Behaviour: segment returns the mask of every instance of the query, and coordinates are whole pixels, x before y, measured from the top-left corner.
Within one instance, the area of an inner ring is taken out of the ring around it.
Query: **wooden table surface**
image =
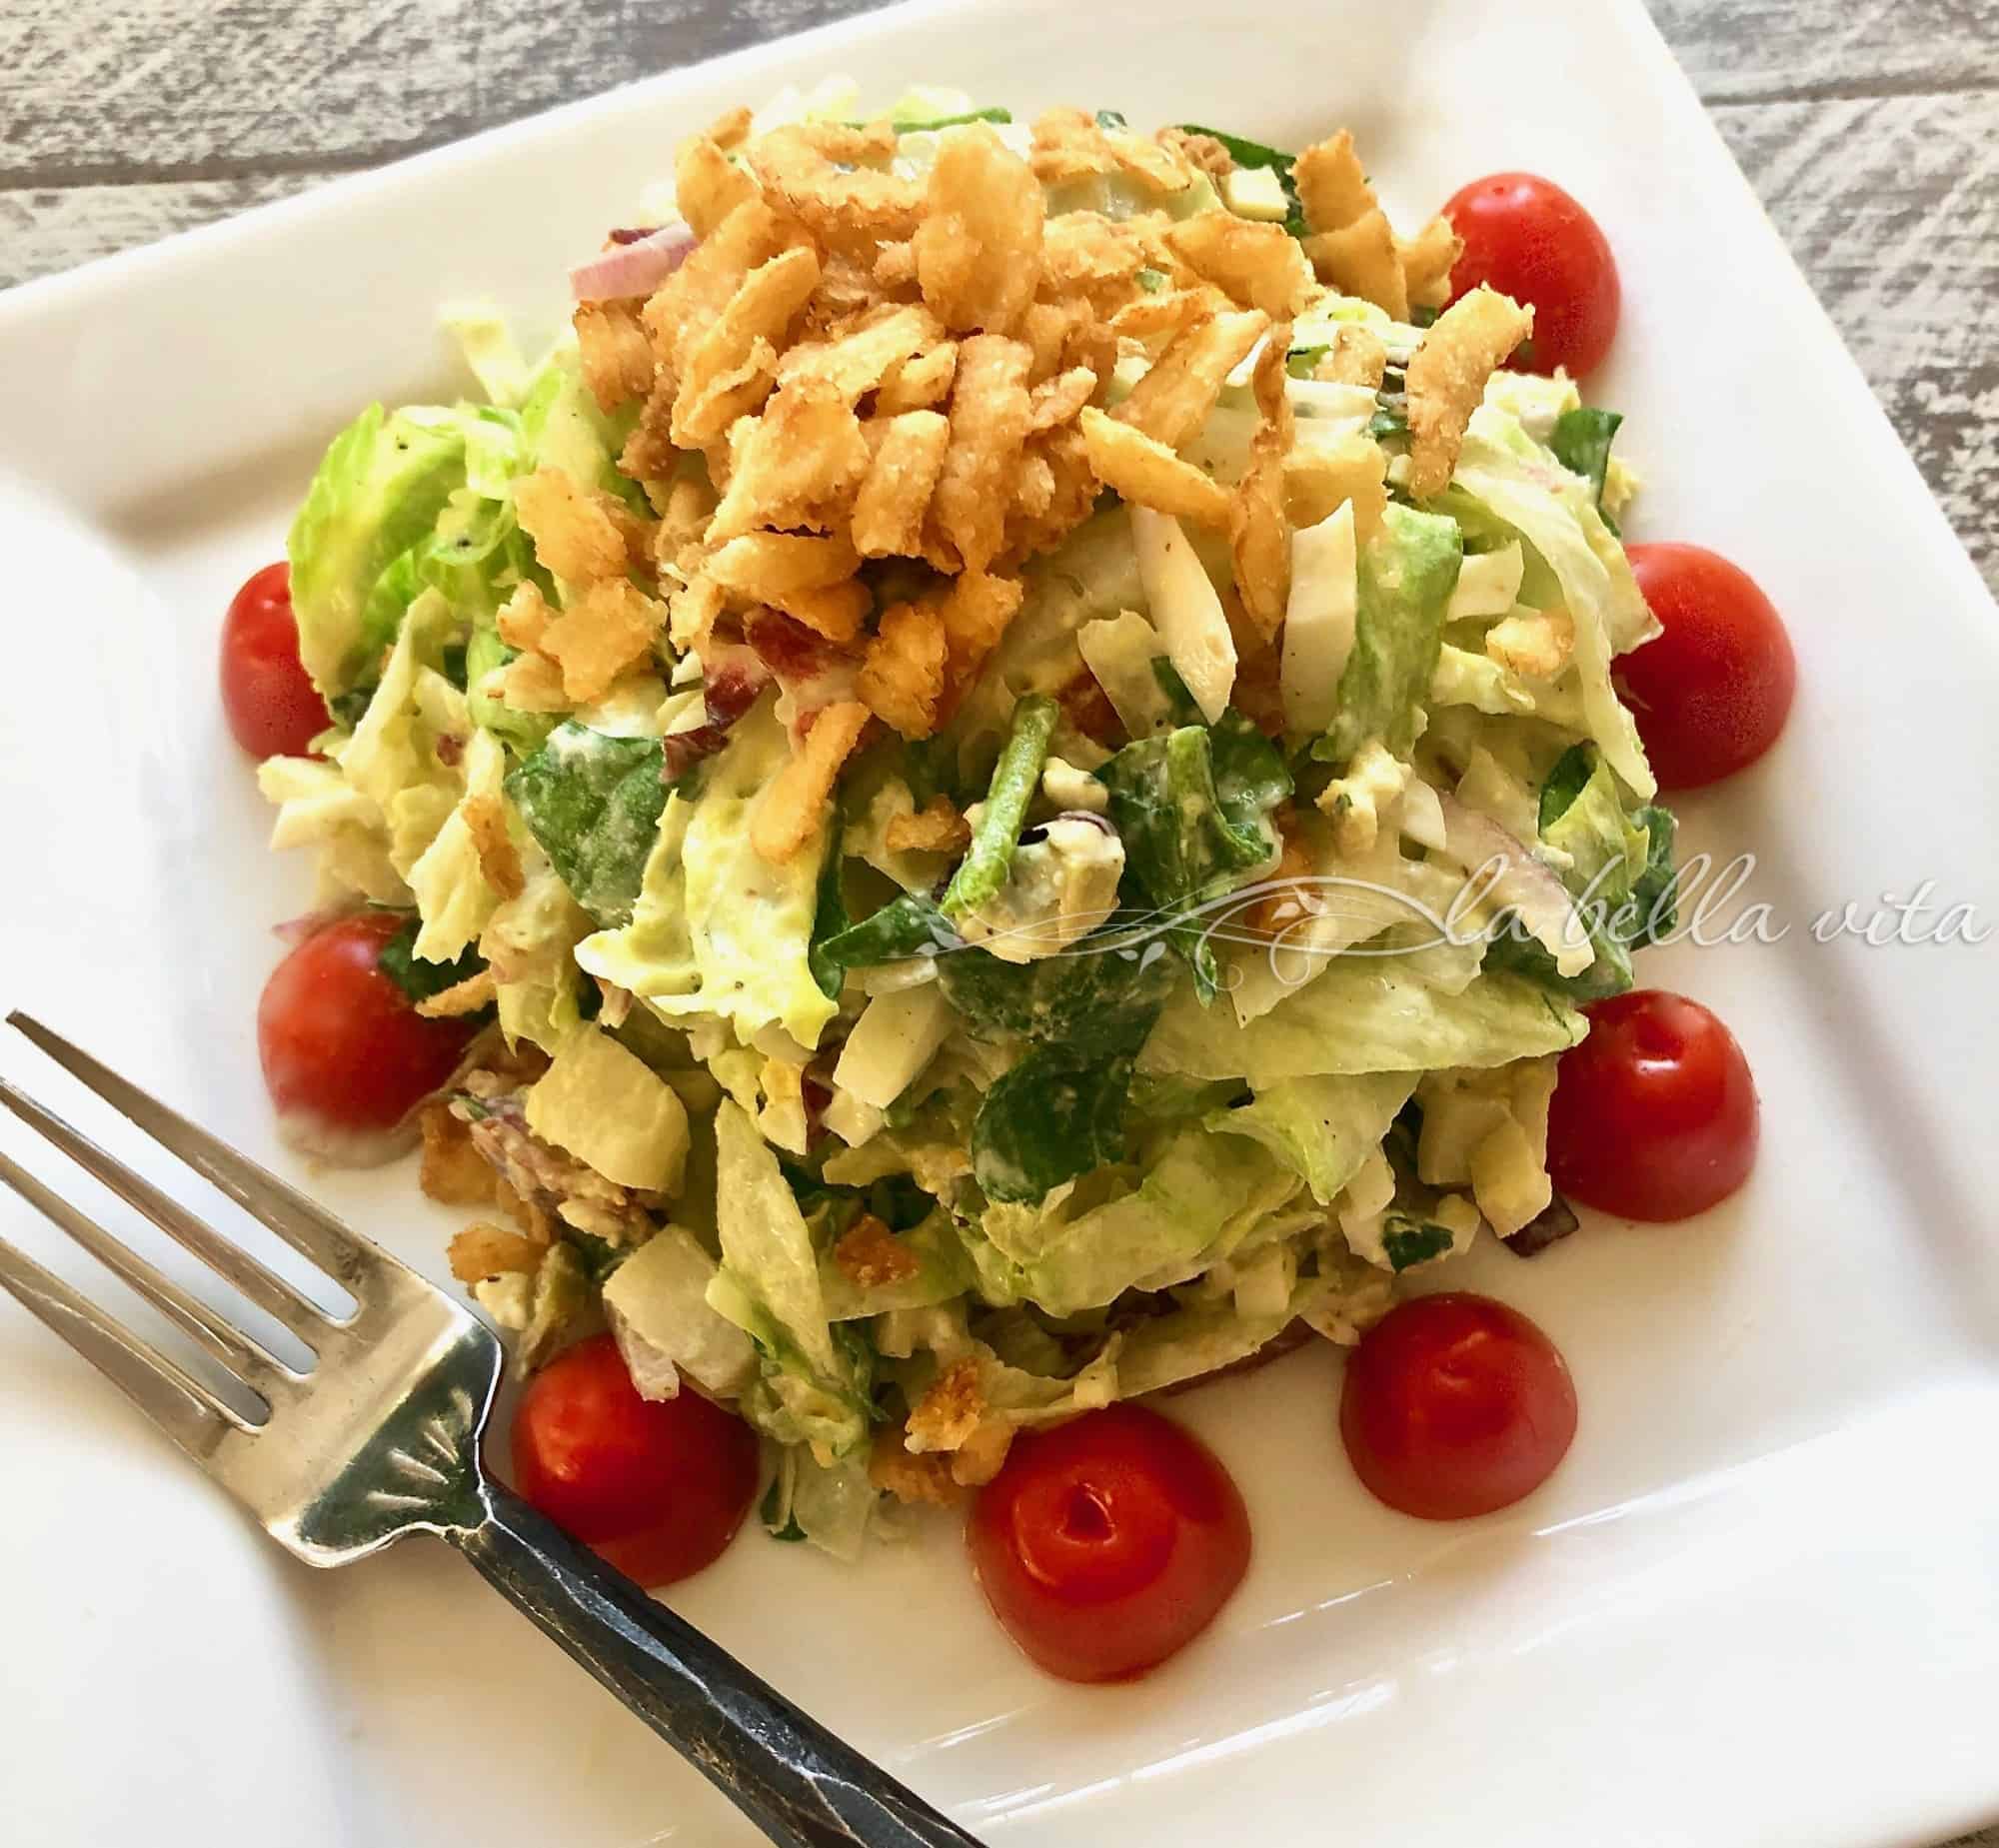
[[[0,287],[52,272],[675,65],[864,9],[869,0],[8,0],[0,17]],[[1999,0],[1649,0],[1654,16],[1986,578],[1999,591],[1999,498],[1982,479],[1999,466]],[[1999,1848],[1999,1826],[1964,1843]]]

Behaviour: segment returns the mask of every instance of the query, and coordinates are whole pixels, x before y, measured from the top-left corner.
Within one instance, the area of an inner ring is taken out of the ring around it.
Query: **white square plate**
[[[749,1535],[675,1602],[786,1689],[997,1841],[1528,1843],[1856,1843],[1936,1837],[1999,1808],[1998,1258],[1988,1184],[1995,949],[1812,940],[1814,916],[1919,886],[1999,923],[1999,764],[1984,731],[1999,708],[1999,627],[1985,593],[1638,6],[1436,0],[1250,9],[1156,0],[1126,23],[1069,0],[887,12],[640,86],[0,299],[0,533],[7,645],[0,736],[6,1001],[31,1006],[259,1157],[283,1166],[254,1062],[253,1005],[308,875],[263,854],[267,818],[215,708],[213,642],[227,596],[279,544],[319,446],[362,403],[455,389],[433,314],[441,299],[490,292],[533,334],[558,324],[564,269],[668,167],[676,138],[729,103],[842,69],[885,101],[913,79],[952,82],[1022,112],[1059,100],[1120,106],[1138,123],[1198,117],[1290,144],[1350,124],[1398,218],[1419,218],[1469,175],[1517,165],[1551,174],[1588,201],[1618,248],[1627,309],[1615,359],[1592,393],[1629,413],[1624,449],[1649,478],[1637,533],[1705,541],[1752,569],[1790,620],[1802,681],[1788,736],[1756,772],[1682,805],[1685,846],[1760,856],[1748,893],[1791,926],[1783,944],[1664,951],[1646,973],[1715,1004],[1747,1046],[1766,1109],[1758,1173],[1726,1209],[1680,1228],[1598,1224],[1528,1265],[1492,1247],[1459,1274],[1525,1306],[1567,1351],[1585,1410],[1573,1453],[1549,1488],[1509,1514],[1443,1527],[1393,1517],[1352,1484],[1332,1428],[1336,1358],[1320,1349],[1178,1403],[1237,1471],[1256,1521],[1256,1564],[1214,1632],[1141,1686],[1083,1692],[1039,1678],[987,1620],[947,1527],[853,1569]],[[43,1848],[126,1839],[343,1848],[419,1839],[583,1848],[738,1840],[718,1799],[441,1549],[415,1545],[327,1578],[282,1558],[64,1349],[0,1304],[0,1569],[11,1588],[0,1732],[10,1838]],[[445,1227],[400,1170],[310,1183],[436,1273]],[[6,1197],[4,1232],[76,1275],[59,1239]],[[60,1101],[71,1093],[11,1039],[0,1065]]]

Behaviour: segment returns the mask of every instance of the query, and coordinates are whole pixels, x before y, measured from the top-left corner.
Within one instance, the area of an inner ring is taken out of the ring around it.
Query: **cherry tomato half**
[[[1588,1006],[1591,1028],[1583,1041],[1562,1055],[1549,1121],[1548,1169],[1558,1189],[1587,1205],[1631,1219],[1669,1222],[1703,1211],[1739,1188],[1753,1166],[1758,1138],[1758,1106],[1750,1068],[1733,1034],[1708,1008],[1683,996],[1660,990],[1635,990]]]
[[[1631,545],[1626,551],[1639,587],[1663,633],[1617,662],[1616,682],[1633,715],[1660,787],[1673,791],[1705,785],[1743,769],[1770,748],[1784,728],[1795,691],[1796,661],[1786,630],[1768,598],[1748,575],[1712,551],[1683,543]]]
[[[266,981],[258,1011],[259,1048],[268,1090],[277,1109],[310,1141],[317,1129],[346,1133],[392,1130],[421,1100],[449,1079],[475,1029],[464,1021],[419,1016],[410,998],[380,967],[381,952],[404,921],[392,912],[366,912],[327,924],[291,950]]]
[[[240,747],[261,759],[275,755],[305,756],[312,740],[331,725],[327,707],[301,664],[296,621],[290,595],[289,566],[281,560],[252,574],[232,600],[223,624],[220,661],[221,693],[226,719]]]
[[[560,1354],[532,1379],[520,1401],[511,1436],[518,1490],[533,1506],[645,1588],[659,1587],[691,1575],[717,1558],[737,1531],[754,1497],[760,1468],[757,1436],[743,1420],[686,1386],[671,1400],[651,1401],[640,1396],[610,1333],[589,1338]]]
[[[1247,1567],[1251,1535],[1241,1496],[1223,1466],[1199,1440],[1168,1419],[1137,1404],[1120,1404],[1084,1414],[1062,1425],[1016,1437],[1002,1470],[979,1495],[967,1530],[977,1579],[1000,1623],[1023,1651],[1046,1671],[1071,1681],[1096,1682],[1132,1677],[1164,1661],[1204,1629],[1231,1595]]]
[[[1550,375],[1560,366],[1579,379],[1605,358],[1618,324],[1622,288],[1608,242],[1590,214],[1563,189],[1531,173],[1507,172],[1488,176],[1460,188],[1442,209],[1465,246],[1451,273],[1453,301],[1483,283],[1535,309],[1533,333],[1508,363],[1514,368]]]
[[[1465,1518],[1512,1505],[1544,1482],[1565,1455],[1575,1431],[1578,1404],[1563,1356],[1536,1324],[1502,1302],[1466,1291],[1420,1296],[1401,1303],[1364,1335],[1347,1359],[1340,1406],[1340,1428],[1346,1451],[1361,1481],[1379,1500],[1404,1513],[1431,1520]]]

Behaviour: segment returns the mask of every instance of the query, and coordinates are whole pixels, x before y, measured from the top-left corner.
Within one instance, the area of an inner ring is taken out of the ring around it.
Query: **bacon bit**
[[[825,1112],[836,1094],[829,1080],[836,1055],[828,1050],[801,1074],[801,1099],[805,1115],[808,1147],[814,1146],[826,1133]]]
[[[748,712],[772,678],[771,671],[750,645],[726,643],[710,650],[705,659],[704,699],[709,722],[723,726],[733,725]]]
[[[773,675],[784,681],[800,682],[828,672],[842,662],[843,656],[822,637],[804,625],[767,606],[756,611],[748,625],[748,645]]]
[[[751,709],[762,690],[772,682],[772,673],[749,645],[725,643],[714,646],[707,657],[704,690],[705,724],[666,735],[662,740],[664,752],[663,781],[670,786],[679,781],[695,764],[722,751],[731,728]]]
[[[1087,669],[1082,669],[1053,695],[1068,723],[1074,730],[1101,746],[1113,749],[1125,740],[1124,728],[1102,687]]]
[[[836,1243],[833,1254],[838,1268],[860,1288],[873,1288],[907,1280],[921,1273],[921,1260],[875,1213],[863,1214]]]
[[[461,763],[466,747],[466,741],[454,734],[441,734],[436,742],[435,753],[439,763],[449,768],[455,768]]]

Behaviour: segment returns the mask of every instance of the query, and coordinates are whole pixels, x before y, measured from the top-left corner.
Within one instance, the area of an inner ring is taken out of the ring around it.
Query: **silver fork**
[[[710,1640],[570,1539],[484,1471],[479,1442],[503,1366],[499,1342],[481,1321],[401,1261],[33,1019],[12,1011],[8,1023],[344,1288],[359,1306],[339,1320],[15,1086],[0,1079],[0,1102],[307,1345],[316,1364],[299,1374],[1,1153],[0,1178],[158,1309],[267,1409],[259,1422],[10,1244],[0,1239],[0,1285],[108,1376],[289,1550],[314,1566],[345,1565],[413,1532],[442,1537],[731,1799],[770,1839],[789,1848],[979,1848],[978,1841],[801,1711]]]

